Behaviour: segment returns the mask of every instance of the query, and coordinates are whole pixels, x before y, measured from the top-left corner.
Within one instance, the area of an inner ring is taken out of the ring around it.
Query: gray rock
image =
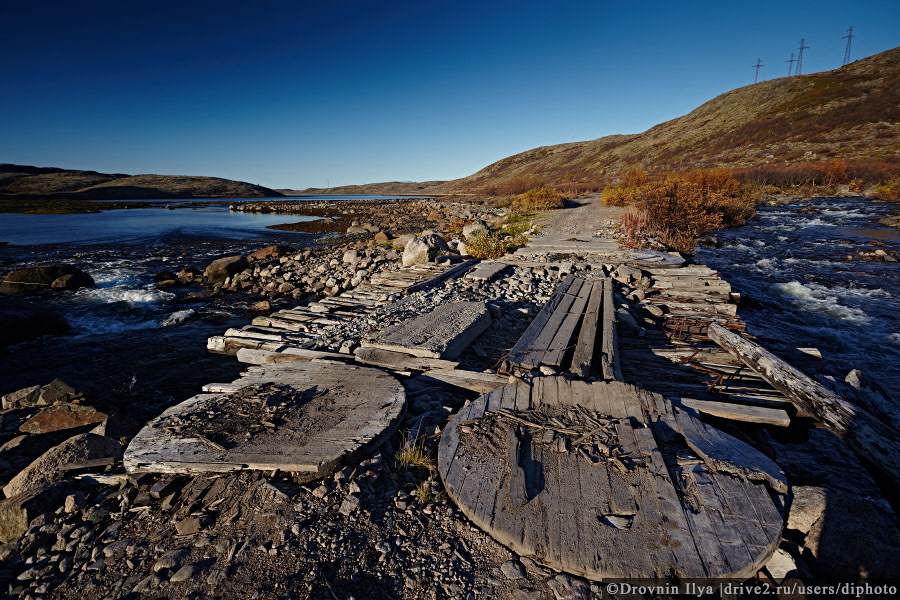
[[[590,600],[591,596],[590,589],[590,585],[584,580],[561,573],[548,582],[548,586],[553,592],[556,600]]]
[[[513,581],[526,577],[526,572],[524,567],[521,563],[514,559],[505,562],[501,565],[500,569],[502,573],[508,580]]]
[[[91,276],[76,267],[69,265],[62,264],[24,268],[11,272],[0,283],[0,294],[25,294],[50,289],[64,289],[73,290],[83,287],[92,287],[95,283]]]
[[[9,498],[63,479],[69,469],[81,466],[99,466],[107,464],[122,457],[122,448],[118,441],[108,437],[85,433],[73,437],[44,453],[13,478],[3,489],[5,496]]]
[[[439,255],[451,251],[444,238],[436,234],[426,234],[412,240],[405,246],[402,258],[402,262],[403,266],[410,266],[430,262],[434,262]]]
[[[41,386],[35,385],[12,392],[2,396],[2,409],[6,410],[31,406],[36,404],[40,395]]]
[[[190,548],[181,548],[168,551],[161,556],[152,566],[151,570],[155,573],[165,569],[174,569],[178,568],[182,561],[190,555]]]
[[[488,231],[487,225],[482,221],[479,220],[471,224],[464,226],[462,230],[462,234],[466,240],[471,239],[480,235],[485,235]]]
[[[641,329],[634,318],[627,309],[623,308],[616,309],[616,320],[619,332],[629,335],[638,335],[641,331]]]
[[[339,512],[344,515],[347,516],[359,510],[361,503],[360,499],[355,496],[347,496],[342,503],[339,509]]]
[[[820,519],[825,512],[827,503],[827,493],[824,488],[812,486],[793,486],[791,491],[793,496],[787,522],[787,528],[799,531],[805,534],[809,532],[814,524]]]
[[[204,271],[204,275],[210,283],[221,283],[227,278],[235,275],[248,268],[249,264],[243,256],[236,255],[218,259],[209,264]]]
[[[202,573],[202,570],[198,564],[190,564],[182,567],[172,575],[170,582],[177,583],[185,581]]]
[[[781,583],[789,575],[798,571],[797,565],[792,556],[782,548],[778,548],[775,552],[766,562],[765,567],[769,572],[777,583]]]
[[[342,258],[342,262],[346,264],[356,264],[359,260],[359,256],[357,251],[353,249],[345,251]]]

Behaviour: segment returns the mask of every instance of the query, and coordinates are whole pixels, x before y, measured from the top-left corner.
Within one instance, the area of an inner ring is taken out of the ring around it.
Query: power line
[[[853,27],[851,26],[848,30],[848,35],[842,37],[842,39],[847,39],[847,43],[844,57],[843,62],[843,66],[845,66],[851,62],[850,58],[851,54],[851,46],[852,38],[856,36],[853,35]]]
[[[766,66],[761,63],[761,58],[758,58],[756,64],[751,66],[751,68],[755,68],[756,70],[755,76],[754,83],[757,83],[758,79],[758,77],[759,69],[764,66]]]
[[[802,75],[802,67],[803,53],[804,49],[808,49],[810,47],[805,45],[805,38],[800,40],[799,54],[797,60],[797,65],[795,75]]]
[[[786,61],[783,62],[788,63],[789,63],[788,77],[792,76],[793,66],[795,62],[797,62],[795,58],[795,54],[792,52],[790,60]]]

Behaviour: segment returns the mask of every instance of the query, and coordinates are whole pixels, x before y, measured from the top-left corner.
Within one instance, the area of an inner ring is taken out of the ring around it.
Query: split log
[[[896,482],[900,484],[900,443],[889,427],[869,414],[843,399],[762,347],[716,324],[711,324],[709,330],[709,338],[728,350],[756,371],[771,384],[828,428],[847,441],[848,445],[861,457],[871,462]]]

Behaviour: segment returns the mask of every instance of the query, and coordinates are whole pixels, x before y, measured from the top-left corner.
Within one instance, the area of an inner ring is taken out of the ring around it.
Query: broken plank
[[[570,371],[585,379],[590,376],[596,344],[598,330],[601,325],[603,291],[604,285],[603,280],[593,280],[590,297],[585,312],[572,360]]]
[[[681,404],[702,413],[730,420],[786,427],[790,426],[791,420],[787,412],[781,409],[722,402],[702,400],[690,398],[682,398]]]
[[[759,345],[715,324],[709,327],[709,338],[739,358],[765,378],[769,383],[834,432],[846,440],[859,456],[871,462],[896,482],[900,482],[900,445],[893,431],[885,424],[859,408],[846,401]]]

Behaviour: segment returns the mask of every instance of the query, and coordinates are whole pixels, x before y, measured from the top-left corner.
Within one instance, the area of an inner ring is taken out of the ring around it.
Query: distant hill
[[[765,81],[722,94],[686,115],[658,125],[640,134],[608,136],[590,141],[544,146],[505,158],[468,177],[443,184],[444,189],[485,191],[518,180],[533,181],[553,185],[591,181],[618,174],[631,165],[640,164],[650,170],[721,166],[735,168],[841,158],[879,158],[900,153],[900,48],[896,48],[831,71]]]
[[[388,195],[395,194],[404,196],[429,193],[428,190],[434,190],[448,182],[442,181],[427,181],[425,182],[389,182],[341,186],[329,188],[310,188],[303,190],[277,190],[285,194],[327,194],[342,195],[373,194]]]
[[[80,171],[7,164],[0,164],[0,196],[28,199],[125,200],[139,199],[273,197],[283,196],[279,192],[257,185],[215,177],[189,176],[107,174],[90,171]]]

